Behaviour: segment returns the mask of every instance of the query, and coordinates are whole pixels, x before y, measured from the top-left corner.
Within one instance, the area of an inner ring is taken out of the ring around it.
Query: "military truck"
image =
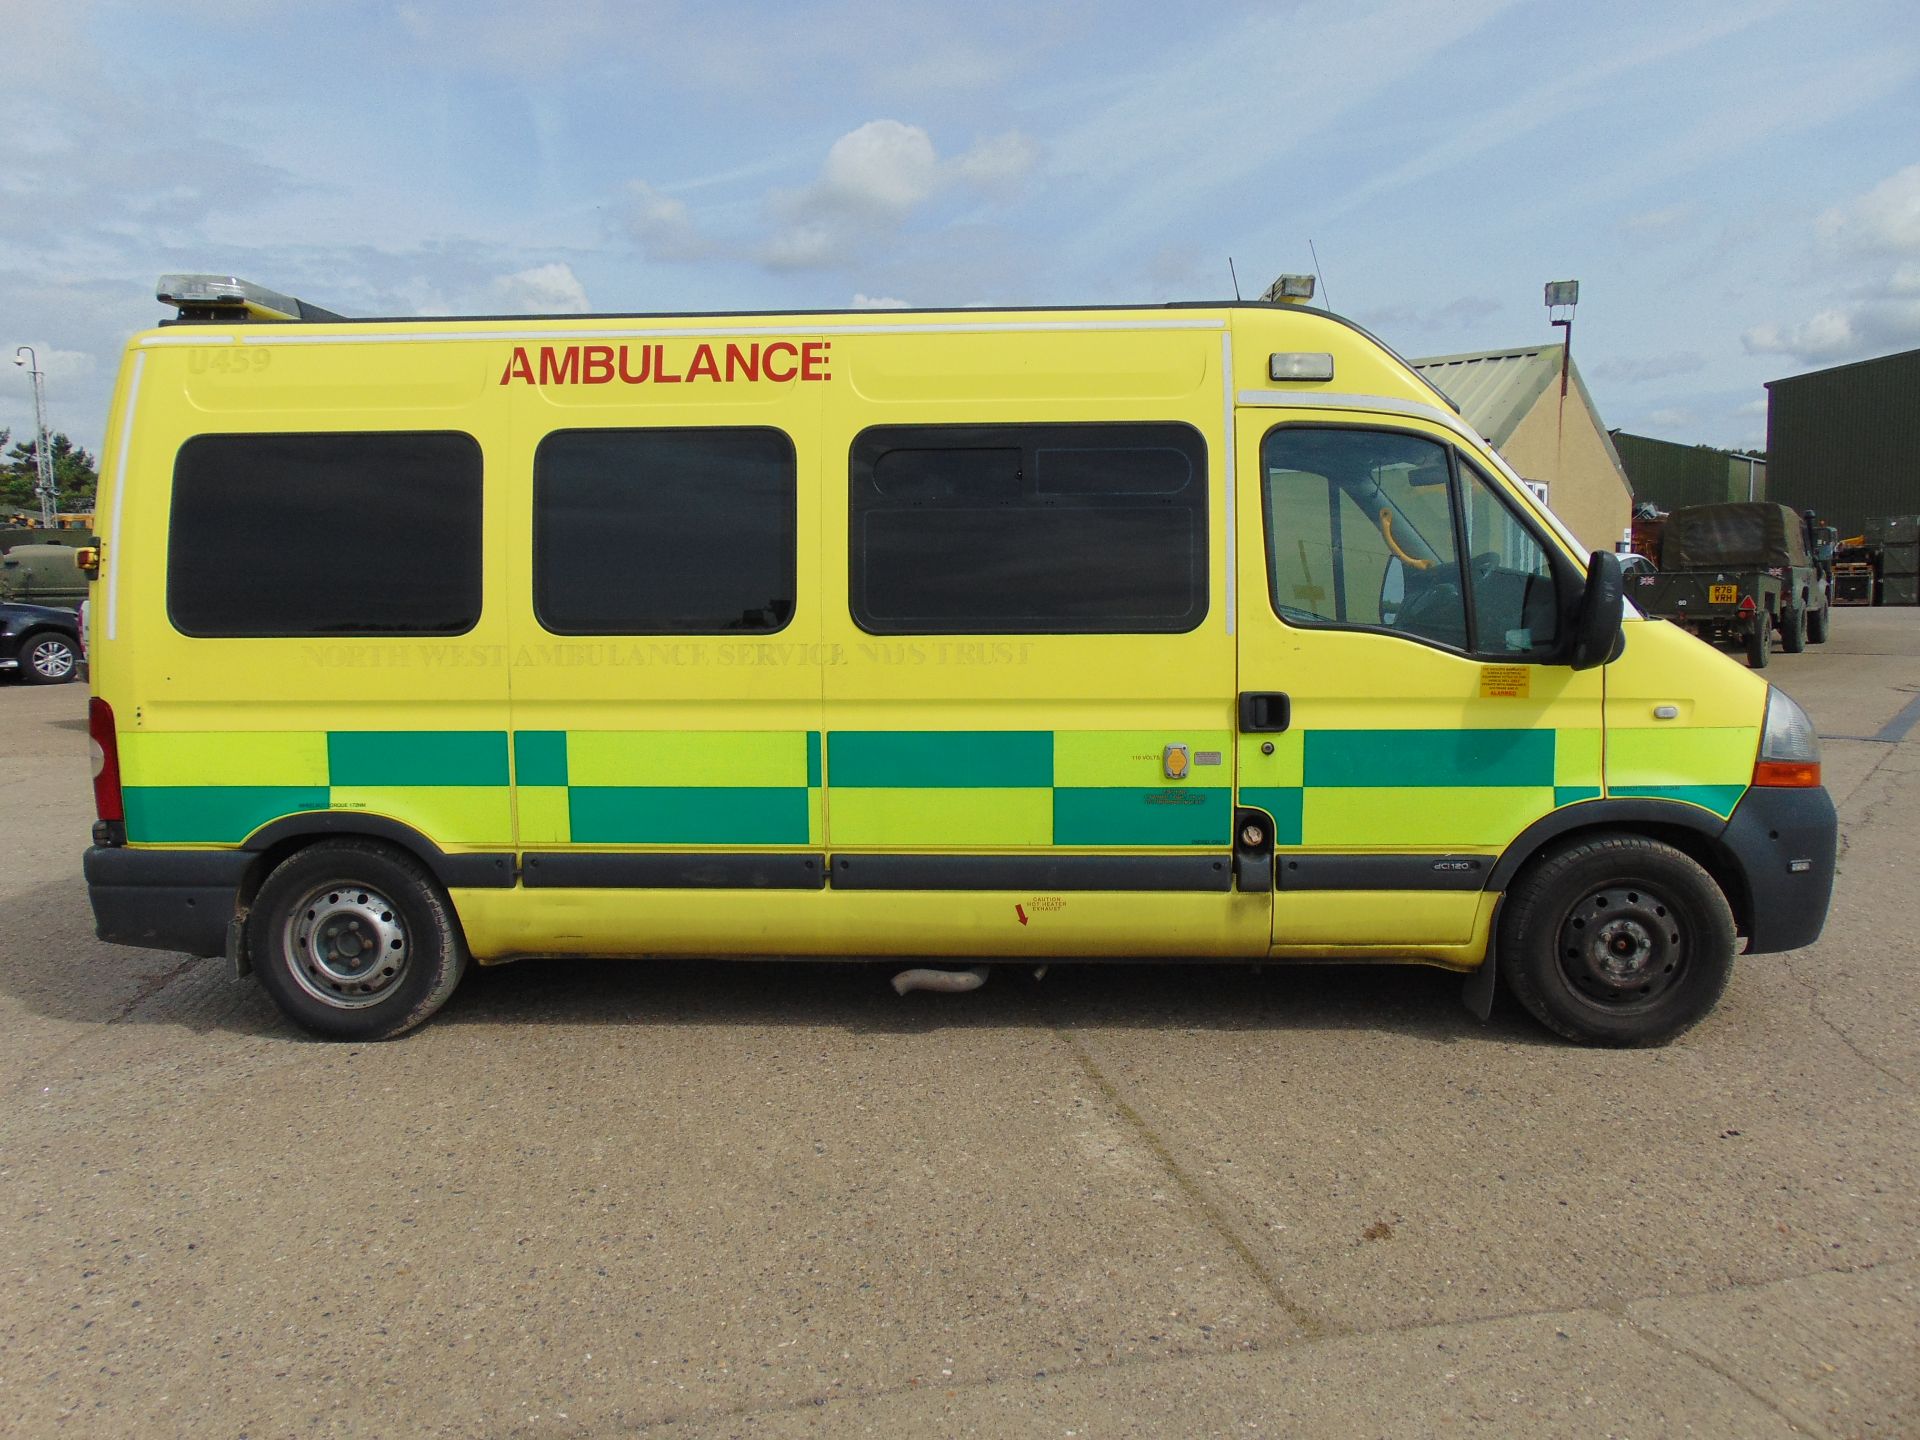
[[[87,575],[77,567],[74,547],[56,543],[15,544],[0,555],[0,600],[72,608],[87,596]]]
[[[1676,623],[1711,643],[1743,647],[1751,668],[1767,666],[1776,632],[1786,653],[1797,653],[1829,637],[1832,569],[1818,557],[1810,517],[1778,503],[1737,502],[1678,508],[1667,517],[1661,536],[1659,573],[1629,577],[1626,593],[1644,614]]]

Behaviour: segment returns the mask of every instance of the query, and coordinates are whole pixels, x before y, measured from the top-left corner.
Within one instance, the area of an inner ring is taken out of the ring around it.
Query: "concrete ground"
[[[1743,962],[1717,1013],[1664,1051],[1602,1053],[1557,1043],[1504,999],[1485,1027],[1457,1005],[1457,980],[1415,970],[1057,969],[1041,983],[1004,973],[974,996],[894,998],[879,971],[849,966],[533,964],[474,974],[435,1023],[395,1044],[341,1047],[304,1040],[224,964],[95,943],[78,863],[90,818],[81,687],[0,689],[0,1433],[23,1436],[1527,1435],[1920,1435],[1920,943],[1920,730],[1889,723],[1920,715],[1920,610],[1840,611],[1833,642],[1770,671],[1815,714],[1844,831],[1832,921],[1816,948]]]

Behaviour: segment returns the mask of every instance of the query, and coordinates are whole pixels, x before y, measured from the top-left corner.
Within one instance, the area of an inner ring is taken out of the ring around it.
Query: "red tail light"
[[[1749,594],[1739,602],[1738,609],[1740,613],[1750,614],[1755,612],[1757,608],[1753,595]]]
[[[109,704],[98,696],[90,698],[88,719],[92,761],[94,794],[97,818],[104,821],[124,821],[121,778],[113,713]]]

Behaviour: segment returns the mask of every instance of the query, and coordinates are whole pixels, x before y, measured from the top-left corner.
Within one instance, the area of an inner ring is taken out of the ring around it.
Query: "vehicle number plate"
[[[1732,584],[1712,584],[1709,588],[1709,600],[1711,604],[1733,604],[1737,602],[1738,596],[1737,586]]]

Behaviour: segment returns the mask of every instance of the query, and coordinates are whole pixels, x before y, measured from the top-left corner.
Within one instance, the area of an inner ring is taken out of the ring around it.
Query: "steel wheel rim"
[[[63,642],[47,639],[36,643],[32,648],[29,661],[37,674],[49,679],[57,679],[71,673],[75,664],[73,650]]]
[[[1657,1002],[1685,979],[1690,943],[1688,926],[1669,898],[1654,886],[1626,881],[1593,889],[1569,910],[1559,930],[1557,955],[1560,970],[1573,992],[1590,1003],[1613,1010],[1648,1006]]]
[[[313,888],[290,912],[282,932],[282,949],[288,971],[305,994],[332,1008],[351,1010],[367,1007],[386,999],[406,977],[411,945],[399,910],[386,896],[368,886],[336,883]]]

